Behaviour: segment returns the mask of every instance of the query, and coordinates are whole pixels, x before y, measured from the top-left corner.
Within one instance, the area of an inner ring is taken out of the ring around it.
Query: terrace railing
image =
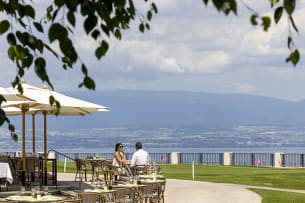
[[[195,164],[216,165],[248,166],[267,167],[305,167],[305,154],[295,153],[232,153],[228,152],[222,153],[180,153],[174,152],[172,153],[149,153],[151,161],[160,164],[190,164],[194,162]],[[103,159],[112,160],[113,158],[113,153],[64,153],[53,150],[52,151],[56,153],[56,158],[57,162],[72,162],[78,158],[83,159],[95,157],[97,156]],[[131,159],[133,153],[127,153],[126,155],[127,159]],[[3,154],[14,156],[14,152],[4,152]]]

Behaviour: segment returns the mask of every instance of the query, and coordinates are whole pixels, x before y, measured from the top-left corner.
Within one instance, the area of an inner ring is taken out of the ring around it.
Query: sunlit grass
[[[289,192],[282,192],[269,190],[257,189],[250,189],[260,195],[262,198],[263,196],[262,203],[305,203],[305,194]]]
[[[304,169],[285,169],[267,168],[245,167],[219,166],[195,165],[195,180],[202,181],[214,182],[231,183],[237,184],[259,186],[280,188],[299,189],[305,189],[305,173]],[[168,178],[179,179],[192,180],[192,165],[164,165],[162,166],[165,176]]]

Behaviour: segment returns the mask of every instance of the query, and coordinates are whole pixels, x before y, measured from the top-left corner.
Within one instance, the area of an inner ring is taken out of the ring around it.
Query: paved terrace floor
[[[231,184],[211,183],[207,182],[195,181],[179,180],[167,179],[165,193],[165,203],[195,203],[193,202],[202,203],[261,203],[261,197],[255,193],[247,189],[247,186],[244,186]],[[58,173],[58,181],[66,181],[70,184],[75,184],[75,188],[78,184],[74,180],[74,174],[64,173]],[[83,189],[88,186],[85,182],[82,186]]]

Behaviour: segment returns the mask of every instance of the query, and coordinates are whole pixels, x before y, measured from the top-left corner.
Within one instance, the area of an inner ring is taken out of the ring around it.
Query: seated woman
[[[126,173],[125,168],[124,169],[125,164],[129,164],[131,162],[128,160],[126,160],[126,156],[123,150],[123,146],[124,147],[122,143],[118,143],[115,145],[115,149],[113,161],[112,165],[116,167],[117,167],[118,171],[116,172],[119,173],[115,175],[115,179],[117,180],[117,176],[120,175],[124,174]]]

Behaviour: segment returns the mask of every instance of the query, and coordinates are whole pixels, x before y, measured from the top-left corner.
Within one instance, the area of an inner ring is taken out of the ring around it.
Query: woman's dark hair
[[[118,151],[118,149],[121,145],[122,146],[124,145],[121,143],[117,143],[115,146],[115,151]]]

